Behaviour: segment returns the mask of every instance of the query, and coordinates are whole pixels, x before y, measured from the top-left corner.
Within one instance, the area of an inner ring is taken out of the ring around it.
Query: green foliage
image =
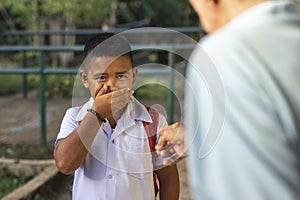
[[[0,96],[2,96],[16,93],[20,91],[22,87],[22,79],[21,75],[13,75],[3,74],[1,75],[0,76],[0,86],[1,84],[0,91]]]
[[[152,1],[140,0],[124,0],[120,1],[114,0],[86,0],[84,1],[78,0],[17,0],[13,1],[9,0],[0,0],[0,10],[5,9],[10,15],[10,19],[13,23],[26,30],[37,30],[46,29],[53,20],[57,20],[56,16],[61,23],[70,22],[77,27],[100,27],[104,19],[112,10],[113,5],[117,5],[116,15],[117,19],[117,23],[126,23],[141,20],[146,18],[150,20],[150,26],[185,26],[198,25],[198,18],[188,2],[184,1],[177,1],[175,4],[173,0]]]
[[[45,97],[49,98],[50,97],[71,97],[72,95],[73,86],[75,78],[74,75],[59,74],[55,74],[53,75],[48,75],[46,76],[45,89]],[[39,75],[30,75],[28,79],[28,83],[30,88],[38,88],[40,84],[40,79]]]
[[[92,25],[96,22],[94,21],[98,21],[100,22],[104,17],[104,16],[108,14],[111,8],[111,4],[115,1],[111,0],[84,0],[86,1],[76,0],[69,1],[63,0],[55,0],[57,1],[49,0],[44,0],[42,4],[41,5],[41,9],[45,15],[44,17],[52,17],[50,16],[59,14],[63,15],[65,19],[72,19],[76,24],[84,23],[87,25]]]
[[[165,75],[155,75],[155,77],[154,77],[150,75],[144,75],[140,74],[137,79],[134,86],[139,87],[134,91],[134,95],[137,99],[158,100],[167,100],[170,93],[170,87],[168,82],[169,77]],[[176,95],[177,98],[182,99],[184,94],[185,87],[185,83],[183,79],[175,75],[174,80],[174,84],[171,90],[174,95]]]
[[[178,26],[193,26],[198,25],[198,19],[196,14],[193,10],[190,5],[187,1],[176,1],[176,3],[172,0],[153,1],[139,0],[123,0],[119,4],[117,12],[117,16],[119,23],[123,23],[145,19],[145,18],[150,19],[150,26],[159,26],[163,27]]]
[[[158,100],[167,99],[169,90],[165,87],[161,85],[157,84],[146,84],[136,90],[135,89],[134,96],[138,99],[153,99]]]
[[[48,97],[58,96],[65,97],[70,97],[72,96],[73,84],[75,79],[74,75],[48,75],[46,81],[46,87],[45,96]]]
[[[13,1],[9,0],[0,0],[0,10],[4,9],[13,16],[10,17],[16,25],[16,23],[23,28],[22,29],[35,31],[36,30],[45,29],[53,19],[54,16],[59,16],[62,23],[68,21],[68,22],[76,25],[84,23],[86,26],[95,24],[95,21],[100,23],[106,15],[110,12],[112,3],[115,1],[113,0],[86,0],[84,1],[76,0],[17,0]]]
[[[27,51],[26,54],[26,63],[27,65],[30,64],[35,61],[36,64],[38,64],[38,62],[39,52]],[[15,62],[21,63],[23,58],[23,52],[16,52],[18,53],[11,54],[11,59],[14,63]]]
[[[0,198],[4,197],[6,195],[11,192],[15,189],[19,187],[28,181],[28,180],[33,177],[19,176],[17,176],[9,172],[4,164],[0,164],[0,189],[1,187],[0,194]]]

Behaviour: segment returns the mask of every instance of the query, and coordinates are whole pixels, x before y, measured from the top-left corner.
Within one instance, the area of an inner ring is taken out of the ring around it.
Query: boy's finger
[[[97,96],[97,95],[102,87],[103,87],[103,84],[101,84],[97,83],[95,92],[95,96]]]
[[[101,95],[105,94],[108,88],[107,89],[107,85],[103,84],[97,84],[96,88],[95,97],[97,96],[101,96]]]
[[[123,88],[112,92],[112,97],[115,98],[122,96],[125,94],[130,94],[131,96],[132,92],[131,88]]]

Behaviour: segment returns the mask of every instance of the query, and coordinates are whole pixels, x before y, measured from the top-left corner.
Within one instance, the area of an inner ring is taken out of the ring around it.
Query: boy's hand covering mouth
[[[131,88],[123,88],[118,90],[112,91],[111,91],[107,85],[103,84],[100,84],[96,86],[94,108],[102,117],[107,118],[114,115],[116,113],[123,109],[129,101],[131,97],[132,93],[132,92]]]

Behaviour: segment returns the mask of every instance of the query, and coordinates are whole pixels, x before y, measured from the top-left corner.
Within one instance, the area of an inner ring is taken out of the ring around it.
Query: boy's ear
[[[89,86],[87,79],[87,77],[86,73],[82,70],[80,70],[80,76],[83,84],[85,88],[88,88]]]
[[[134,67],[133,70],[133,84],[135,82],[138,74],[138,70],[137,67]]]

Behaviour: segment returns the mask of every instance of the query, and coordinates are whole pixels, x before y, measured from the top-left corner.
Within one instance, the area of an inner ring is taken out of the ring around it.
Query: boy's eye
[[[98,81],[103,81],[107,79],[108,78],[104,75],[98,75],[100,76],[95,76],[94,79]]]
[[[127,79],[129,77],[126,75],[118,75],[118,79],[123,80]]]

